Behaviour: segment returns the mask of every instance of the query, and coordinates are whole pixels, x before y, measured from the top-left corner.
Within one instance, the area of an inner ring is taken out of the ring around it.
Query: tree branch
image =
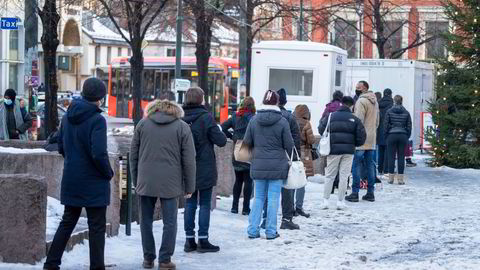
[[[142,40],[145,38],[147,32],[149,27],[150,27],[154,20],[160,13],[164,8],[168,0],[163,0],[162,5],[161,3],[159,7],[151,17],[145,26],[143,32],[141,36]],[[153,0],[152,2],[154,2]],[[178,32],[177,34],[179,34]]]
[[[112,14],[110,7],[107,4],[105,0],[98,0],[103,6],[107,12],[108,17],[110,18],[116,28],[119,32],[123,39],[130,45],[132,45],[132,41],[125,36],[122,30],[116,21],[113,15]]]

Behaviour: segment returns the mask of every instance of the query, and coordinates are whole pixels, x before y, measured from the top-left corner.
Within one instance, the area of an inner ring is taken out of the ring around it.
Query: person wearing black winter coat
[[[183,119],[186,123],[190,125],[194,140],[196,153],[196,188],[191,198],[186,200],[184,219],[184,227],[186,235],[185,251],[190,252],[196,250],[200,252],[218,252],[220,248],[211,244],[208,240],[209,236],[210,213],[211,207],[212,191],[217,182],[217,171],[214,145],[221,147],[225,146],[227,141],[226,137],[216,123],[214,118],[209,112],[204,105],[204,93],[202,89],[197,87],[193,87],[188,90],[186,94],[186,104],[183,108],[185,115]],[[199,217],[198,222],[199,226],[198,235],[199,242],[198,249],[195,240],[195,220],[197,204],[200,205]]]
[[[381,174],[388,173],[388,169],[387,167],[388,163],[387,158],[387,145],[386,138],[384,130],[384,125],[385,117],[387,112],[394,104],[392,96],[392,91],[388,88],[384,90],[384,97],[379,101],[380,119],[379,125],[377,129],[377,143],[379,152],[378,161],[378,173]]]
[[[248,124],[256,112],[254,100],[252,97],[246,97],[242,102],[237,112],[233,115],[221,125],[222,130],[227,137],[233,140],[234,146],[239,140],[243,140]],[[238,213],[238,208],[239,200],[242,190],[242,184],[243,186],[243,196],[244,194],[242,214],[245,215],[249,215],[250,211],[250,202],[253,186],[253,182],[250,176],[250,164],[242,162],[236,161],[233,155],[232,162],[235,173],[235,183],[233,189],[233,199],[231,212],[235,214]],[[230,133],[229,128],[234,131]]]
[[[89,78],[84,82],[81,99],[74,100],[62,120],[61,129],[59,130],[58,151],[65,158],[61,187],[61,202],[65,207],[63,216],[55,235],[44,265],[44,269],[59,269],[65,247],[84,207],[87,213],[89,229],[90,269],[105,269],[104,260],[104,254],[106,223],[106,209],[110,202],[110,181],[114,174],[109,162],[109,158],[107,150],[107,125],[106,120],[101,114],[100,101],[106,94],[105,84],[96,78]]]
[[[389,178],[388,182],[392,185],[395,180],[394,169],[395,156],[398,156],[398,175],[396,176],[398,184],[404,184],[404,176],[405,158],[404,149],[411,135],[412,123],[410,113],[402,106],[403,98],[397,94],[394,98],[395,105],[387,111],[384,124],[384,132],[388,146],[388,168]]]

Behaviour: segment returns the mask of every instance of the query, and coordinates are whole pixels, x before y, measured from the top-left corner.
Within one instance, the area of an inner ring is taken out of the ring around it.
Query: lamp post
[[[359,57],[360,59],[363,58],[362,55],[362,35],[363,23],[364,5],[364,0],[356,0],[355,6],[355,10],[357,14],[359,17]]]

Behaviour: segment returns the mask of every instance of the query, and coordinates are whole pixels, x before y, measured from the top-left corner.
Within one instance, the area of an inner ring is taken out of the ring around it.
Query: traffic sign
[[[175,79],[175,91],[186,91],[190,88],[191,84],[192,83],[188,80],[184,79]]]
[[[5,30],[18,30],[18,18],[14,18],[2,17],[0,21],[0,29]]]

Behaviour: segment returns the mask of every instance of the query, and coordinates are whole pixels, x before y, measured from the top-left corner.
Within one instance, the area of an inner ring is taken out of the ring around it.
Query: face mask
[[[360,96],[362,93],[362,91],[360,90],[356,90],[355,92],[357,96]]]
[[[4,99],[4,103],[7,105],[12,105],[12,103],[13,103],[11,99]]]

